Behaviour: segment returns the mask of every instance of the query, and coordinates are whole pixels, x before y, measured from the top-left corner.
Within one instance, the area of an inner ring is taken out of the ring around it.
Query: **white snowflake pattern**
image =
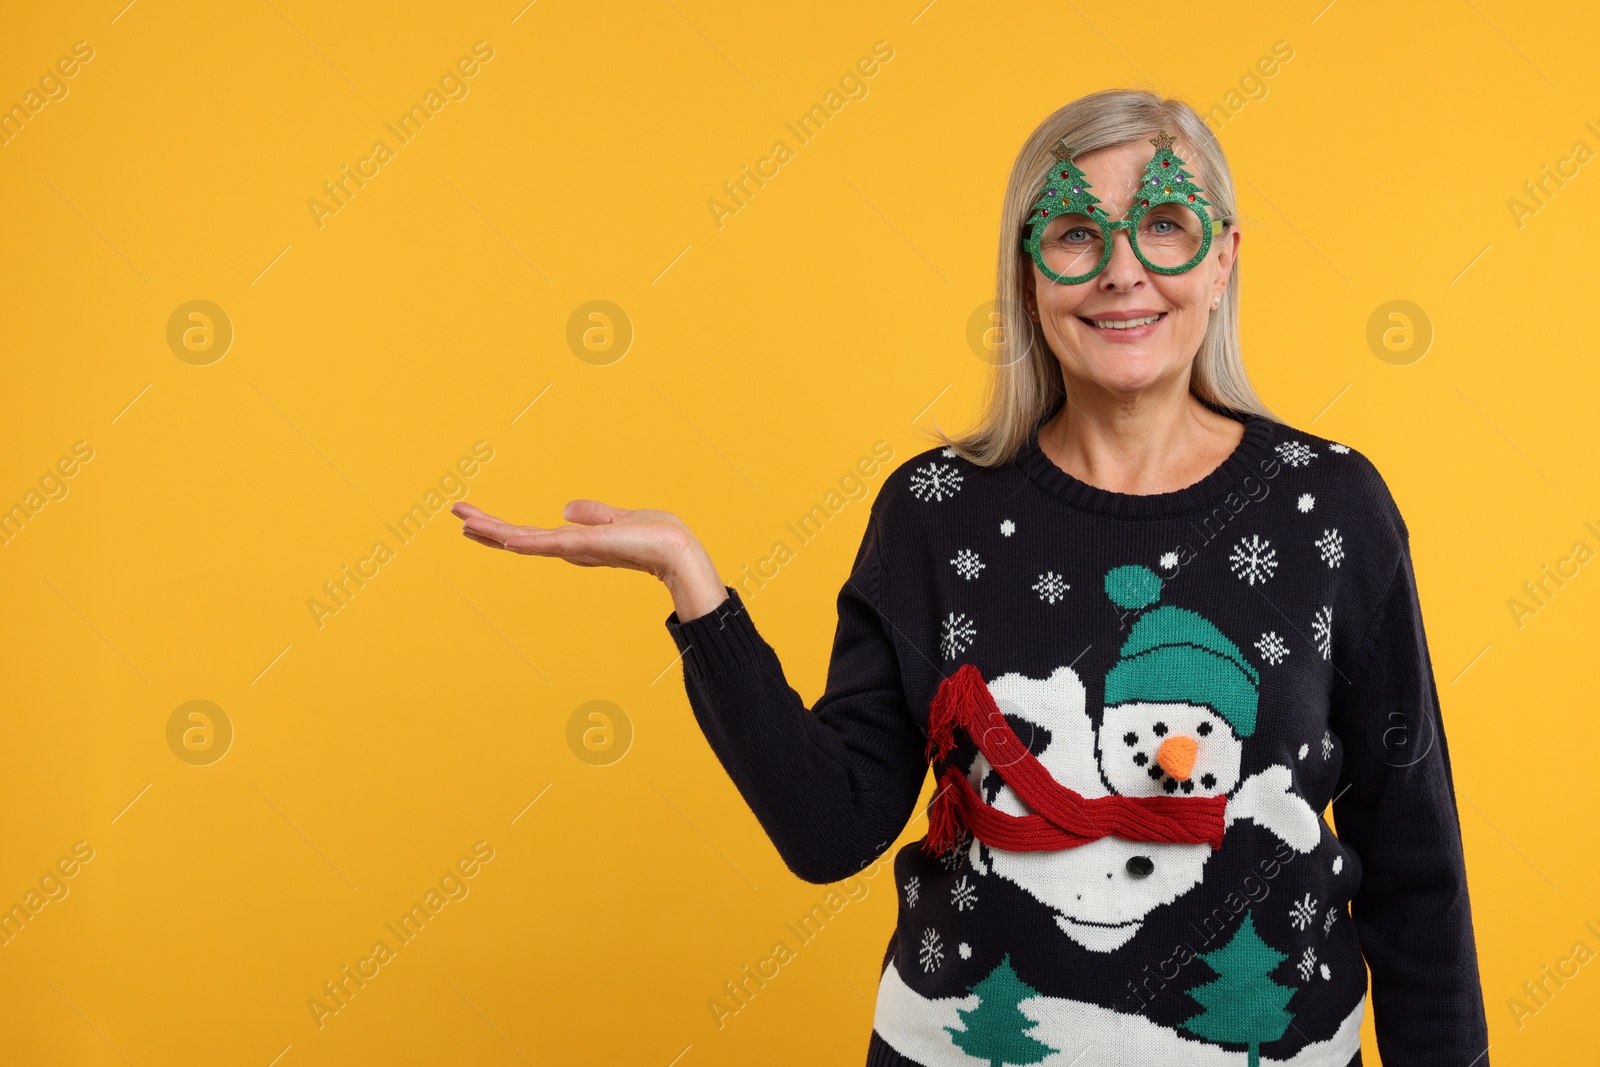
[[[957,468],[950,465],[930,462],[927,467],[914,470],[910,477],[910,488],[919,500],[939,502],[953,496],[960,489],[963,479]]]
[[[1230,555],[1230,564],[1235,574],[1252,585],[1266,582],[1273,574],[1278,564],[1276,553],[1269,541],[1256,534],[1252,534],[1236,543]]]
[[[1255,644],[1265,661],[1275,666],[1289,653],[1289,649],[1282,639],[1273,630],[1263,634]]]
[[[1321,964],[1319,973],[1324,980],[1331,980],[1331,973],[1330,969],[1326,963]]]
[[[1311,451],[1309,447],[1297,440],[1279,443],[1275,448],[1282,460],[1290,466],[1299,467],[1309,464],[1318,454]]]
[[[1316,954],[1313,948],[1307,946],[1297,966],[1302,981],[1309,979],[1316,965]]]
[[[970,885],[967,876],[963,875],[952,889],[951,901],[958,911],[963,911],[976,906],[978,898],[974,887]]]
[[[1294,903],[1291,909],[1290,916],[1291,924],[1297,929],[1303,930],[1308,928],[1315,917],[1318,902],[1308,892],[1304,895],[1303,899]]]
[[[1040,599],[1048,603],[1053,604],[1064,598],[1065,591],[1071,586],[1064,582],[1063,578],[1052,571],[1046,571],[1032,587],[1039,595]]]
[[[940,640],[941,653],[946,660],[953,659],[970,647],[974,640],[977,632],[974,623],[963,613],[950,612],[944,622]]]
[[[1332,864],[1332,872],[1336,875],[1340,873],[1343,866],[1343,859],[1342,855],[1336,855]]]
[[[1176,551],[1169,551],[1162,554],[1159,559],[1159,565],[1162,569],[1169,570],[1176,568],[1180,562]]]
[[[945,871],[954,871],[962,865],[967,853],[967,846],[971,839],[969,834],[963,831],[954,846],[948,851],[940,855],[939,860]]]
[[[1347,454],[1351,451],[1349,447],[1343,444],[1330,442],[1328,446],[1330,451],[1341,454]]]
[[[1315,496],[1308,492],[1300,495],[1297,502],[1298,510],[1303,513],[1309,513],[1315,507]]]
[[[942,962],[944,953],[941,939],[936,931],[928,927],[923,933],[920,942],[918,959],[925,973],[935,970]]]
[[[1332,569],[1340,565],[1345,554],[1342,545],[1342,538],[1335,527],[1334,529],[1325,529],[1322,537],[1314,541],[1324,562]]]
[[[1297,759],[1303,760],[1309,752],[1309,745],[1303,742],[1297,753]]]
[[[963,548],[959,550],[956,556],[950,560],[963,579],[972,580],[978,577],[980,571],[986,566],[975,551]]]
[[[954,458],[958,455],[953,448],[945,447],[940,454],[946,458]]]
[[[1339,911],[1334,907],[1330,907],[1327,912],[1323,923],[1323,927],[1325,935],[1329,932],[1337,917]]]
[[[1332,615],[1331,606],[1324,606],[1315,613],[1312,626],[1316,646],[1324,659],[1331,659],[1331,619]]]
[[[920,892],[920,880],[918,876],[914,876],[909,879],[905,885],[905,893],[907,902],[907,906],[912,908],[916,907]]]
[[[962,959],[970,959],[972,955],[972,947],[966,942],[961,942],[958,946],[958,953]]]
[[[1325,730],[1321,740],[1321,749],[1322,757],[1324,761],[1328,760],[1331,756],[1334,748],[1330,730]]]
[[[1000,530],[1003,536],[1008,537],[1012,536],[1016,529],[1016,524],[1008,518],[1001,521]]]

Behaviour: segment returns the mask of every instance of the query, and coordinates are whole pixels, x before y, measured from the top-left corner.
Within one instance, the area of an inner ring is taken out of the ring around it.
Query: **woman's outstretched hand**
[[[570,500],[562,511],[568,523],[552,528],[511,524],[462,500],[452,505],[452,513],[463,520],[463,535],[481,544],[522,554],[556,556],[581,567],[610,566],[644,571],[661,580],[668,588],[680,621],[686,622],[712,610],[727,598],[726,590],[708,554],[686,525],[672,513],[654,509],[623,509],[590,499]]]

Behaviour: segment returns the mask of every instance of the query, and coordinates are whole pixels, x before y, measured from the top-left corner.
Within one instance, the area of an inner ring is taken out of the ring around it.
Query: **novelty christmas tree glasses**
[[[1124,220],[1112,220],[1092,193],[1084,172],[1070,161],[1074,150],[1062,140],[1051,150],[1057,160],[1039,197],[1031,207],[1022,243],[1044,275],[1061,284],[1079,284],[1098,275],[1109,260],[1114,230],[1127,229],[1133,252],[1149,270],[1163,274],[1180,274],[1193,268],[1207,255],[1214,235],[1222,233],[1225,222],[1212,219],[1206,209],[1210,204],[1171,148],[1175,139],[1164,130],[1150,141],[1157,149],[1145,167],[1137,197]]]

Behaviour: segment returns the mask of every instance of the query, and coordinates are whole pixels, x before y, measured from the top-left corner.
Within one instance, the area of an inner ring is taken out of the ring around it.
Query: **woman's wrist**
[[[709,613],[728,598],[727,590],[709,557],[700,546],[696,545],[683,560],[668,571],[662,579],[672,597],[679,623],[686,622]]]

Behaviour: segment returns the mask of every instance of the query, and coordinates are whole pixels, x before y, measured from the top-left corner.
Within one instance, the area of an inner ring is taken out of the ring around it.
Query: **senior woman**
[[[840,881],[876,861],[907,826],[931,765],[935,779],[926,835],[893,856],[899,916],[887,948],[867,1054],[868,1065],[1358,1064],[1369,967],[1379,1053],[1394,1065],[1487,1065],[1487,1039],[1457,808],[1405,523],[1381,475],[1360,451],[1276,420],[1255,395],[1243,366],[1238,329],[1240,240],[1231,175],[1219,143],[1191,107],[1143,91],[1108,90],[1080,98],[1047,117],[1024,142],[1011,171],[1001,216],[997,298],[1007,329],[975,427],[905,461],[884,479],[839,603],[826,692],[807,710],[742,604],[688,528],[671,513],[571,500],[560,528],[514,525],[458,502],[468,538],[515,552],[648,571],[667,585],[690,704],[707,740],[794,874],[813,883]]]

